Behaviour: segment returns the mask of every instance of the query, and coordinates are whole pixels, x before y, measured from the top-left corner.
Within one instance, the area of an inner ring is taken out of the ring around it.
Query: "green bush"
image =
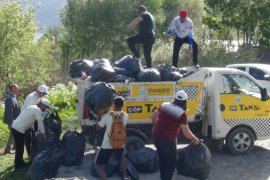
[[[3,147],[4,146],[9,135],[9,131],[7,125],[3,122],[4,106],[3,102],[0,102],[0,147]]]
[[[76,91],[77,87],[71,82],[70,82],[66,85],[61,83],[54,86],[50,88],[48,97],[46,97],[50,100],[51,104],[51,107],[57,110],[62,121],[62,127],[64,133],[68,129],[72,130],[77,129],[81,126],[79,126],[79,121],[77,120],[76,109]]]

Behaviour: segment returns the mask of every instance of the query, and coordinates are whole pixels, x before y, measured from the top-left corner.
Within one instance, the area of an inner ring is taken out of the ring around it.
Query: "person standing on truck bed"
[[[187,104],[187,94],[182,90],[177,92],[174,101],[171,103],[165,103],[160,106],[158,110],[153,113],[152,117],[153,129],[154,143],[157,150],[159,156],[160,172],[160,176],[161,180],[168,180],[172,179],[177,161],[176,156],[176,140],[180,129],[185,137],[190,140],[196,145],[200,143],[199,139],[191,132],[188,125],[187,116],[185,112]]]
[[[117,96],[114,100],[114,111],[108,113],[103,116],[96,126],[98,130],[106,126],[106,129],[101,147],[97,152],[96,157],[94,161],[96,168],[97,172],[101,178],[102,180],[106,180],[107,178],[105,173],[101,165],[106,164],[107,164],[112,154],[114,153],[116,157],[120,162],[122,171],[122,175],[124,180],[128,180],[126,169],[126,161],[124,156],[125,150],[125,142],[124,140],[123,144],[118,147],[113,147],[113,145],[111,139],[112,134],[111,130],[113,127],[115,119],[115,117],[120,117],[120,121],[122,121],[122,124],[125,128],[128,118],[128,114],[122,111],[122,110],[124,106],[125,99],[121,96]]]
[[[188,10],[186,9],[181,9],[179,12],[179,16],[175,17],[172,21],[170,26],[168,29],[168,35],[172,37],[175,33],[175,37],[173,51],[172,65],[176,67],[177,67],[179,55],[179,52],[183,44],[183,43],[187,43],[189,45],[188,50],[192,55],[193,57],[192,62],[193,60],[193,67],[199,68],[197,57],[198,59],[198,46],[196,42],[193,37],[193,24],[192,20],[188,17]]]
[[[146,65],[148,69],[152,67],[151,59],[151,55],[152,47],[155,41],[155,20],[152,14],[148,12],[144,6],[140,5],[138,8],[138,13],[139,11],[140,16],[134,19],[127,27],[127,31],[129,32],[132,30],[139,24],[139,33],[136,35],[132,36],[127,39],[129,49],[130,49],[133,54],[135,58],[140,58],[140,55],[138,51],[135,46],[137,44],[141,44],[143,45],[144,57],[146,61]]]

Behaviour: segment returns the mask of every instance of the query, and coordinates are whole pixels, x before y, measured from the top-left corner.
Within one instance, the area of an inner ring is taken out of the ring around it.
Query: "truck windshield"
[[[260,95],[260,88],[250,79],[245,76],[236,74],[223,74],[222,77],[222,81],[225,88],[224,92],[226,93],[243,94],[248,94],[256,96],[256,95]]]

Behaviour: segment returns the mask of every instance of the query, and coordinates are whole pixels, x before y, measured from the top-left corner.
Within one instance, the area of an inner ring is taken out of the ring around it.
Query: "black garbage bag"
[[[69,73],[71,78],[81,77],[81,72],[83,72],[88,76],[90,76],[92,74],[92,70],[93,62],[91,60],[83,59],[78,59],[80,60],[76,60],[71,63],[70,64],[70,68]]]
[[[82,132],[82,133],[85,137],[87,143],[94,146],[101,146],[104,135],[105,129],[99,130],[96,129],[96,126],[86,126]]]
[[[148,69],[143,69],[142,71],[138,73],[137,78],[136,77],[137,82],[152,82],[161,81],[161,77],[159,71],[153,68],[146,68]]]
[[[105,82],[112,82],[115,78],[116,73],[115,72],[113,68],[108,59],[103,58],[101,59],[97,59],[93,61],[93,65],[92,72],[91,81],[94,82],[100,82],[98,81]]]
[[[60,142],[59,142],[48,148],[39,153],[34,159],[27,174],[27,179],[38,180],[42,180],[55,177],[59,168],[61,165],[63,161],[65,154],[63,147]]]
[[[60,138],[60,137],[62,130],[62,122],[57,111],[53,109],[51,109],[50,113],[47,114],[44,119],[43,122],[46,134],[47,133],[53,132],[56,136],[56,137]]]
[[[130,178],[132,180],[139,180],[139,174],[136,169],[132,163],[129,159],[126,159],[126,164],[127,174]],[[120,163],[118,166],[118,173],[121,177],[122,175],[122,171]]]
[[[114,69],[116,73],[116,75],[122,75],[128,77],[135,77],[134,74],[131,74],[133,73],[123,68],[118,67],[114,67]]]
[[[116,168],[118,168],[114,165],[108,163],[108,164],[101,165],[103,169],[104,170],[107,177],[111,177],[112,176],[116,173]],[[90,168],[91,173],[93,177],[99,177],[99,176],[98,174],[94,163],[93,162]]]
[[[124,82],[122,83],[127,82],[133,82],[136,80],[133,78],[127,77],[123,75],[116,75],[114,82]]]
[[[85,92],[85,96],[84,100],[87,106],[87,110],[91,113],[97,115],[98,110],[103,109],[105,110],[104,113],[107,113],[109,110],[113,102],[114,98],[116,94],[115,88],[111,85],[103,82],[98,82],[91,85],[91,86],[87,88]]]
[[[132,73],[133,76],[131,77],[136,77],[139,72],[143,70],[142,64],[140,59],[136,58],[134,58],[130,55],[127,55],[123,57],[119,60],[114,63],[114,67],[118,67],[126,70]],[[121,74],[124,75],[126,74]]]
[[[180,152],[177,163],[177,173],[180,175],[196,178],[202,180],[207,179],[208,176],[210,172],[210,166],[211,154],[208,148],[201,142],[199,145],[194,145],[193,143],[186,147],[180,150]]]
[[[65,157],[63,163],[66,166],[80,165],[82,162],[84,156],[85,144],[85,137],[83,134],[76,131],[72,131],[68,130],[63,136],[62,142],[65,152]]]
[[[161,64],[159,65],[158,65],[156,69],[160,72],[161,78],[164,81],[176,81],[182,78],[182,76],[178,71],[178,69],[170,65],[166,64]]]
[[[55,144],[59,142],[59,141],[55,134],[53,133],[49,133],[48,132],[46,140],[41,134],[37,134],[32,140],[31,149],[30,157],[30,161],[33,162],[34,158],[41,152],[46,149],[51,147]]]
[[[136,169],[137,170],[140,172],[145,173],[151,173],[156,172],[159,168],[159,160],[157,152],[150,148],[145,147],[140,149],[128,151],[127,156],[127,157],[132,163]]]
[[[176,71],[172,71],[174,72],[169,72],[163,75],[163,81],[177,81],[179,80],[184,76],[182,75],[178,72]]]

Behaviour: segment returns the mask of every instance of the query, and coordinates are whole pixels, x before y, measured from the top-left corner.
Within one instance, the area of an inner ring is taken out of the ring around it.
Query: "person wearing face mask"
[[[34,105],[30,106],[23,111],[21,113],[12,124],[12,133],[14,137],[16,148],[15,159],[14,163],[15,165],[15,169],[21,168],[26,166],[26,164],[23,160],[24,148],[25,134],[34,124],[36,120],[38,124],[38,131],[42,134],[44,138],[46,138],[45,129],[43,123],[44,115],[43,117],[43,112],[44,112],[48,109],[50,104],[49,100],[45,99],[43,99],[36,105]]]
[[[140,55],[138,51],[135,46],[137,44],[142,44],[143,46],[143,52],[146,63],[147,68],[151,68],[152,67],[151,56],[152,47],[155,41],[155,28],[156,30],[155,24],[155,20],[152,14],[148,12],[145,6],[141,5],[138,8],[139,17],[135,18],[127,27],[127,31],[129,32],[134,29],[138,24],[139,26],[139,31],[137,35],[132,36],[127,39],[129,49],[130,49],[133,54],[135,58],[140,58]]]
[[[178,136],[180,129],[185,137],[190,140],[196,145],[200,143],[199,139],[191,132],[189,128],[188,123],[186,112],[187,106],[187,95],[184,90],[181,90],[176,93],[174,101],[170,103],[165,103],[160,106],[158,110],[153,113],[152,118],[153,128],[154,144],[157,150],[159,156],[160,172],[160,176],[161,180],[168,180],[172,179],[177,161],[176,156],[176,140]]]
[[[193,24],[192,20],[188,17],[188,10],[186,9],[181,9],[179,12],[179,16],[175,17],[172,21],[170,26],[168,29],[168,35],[171,37],[175,36],[174,42],[173,51],[172,65],[176,67],[177,67],[179,55],[179,52],[183,44],[184,43],[188,44],[188,49],[189,53],[191,53],[193,57],[192,62],[193,60],[193,67],[198,68],[199,68],[198,61],[198,46],[196,42],[193,37]]]

